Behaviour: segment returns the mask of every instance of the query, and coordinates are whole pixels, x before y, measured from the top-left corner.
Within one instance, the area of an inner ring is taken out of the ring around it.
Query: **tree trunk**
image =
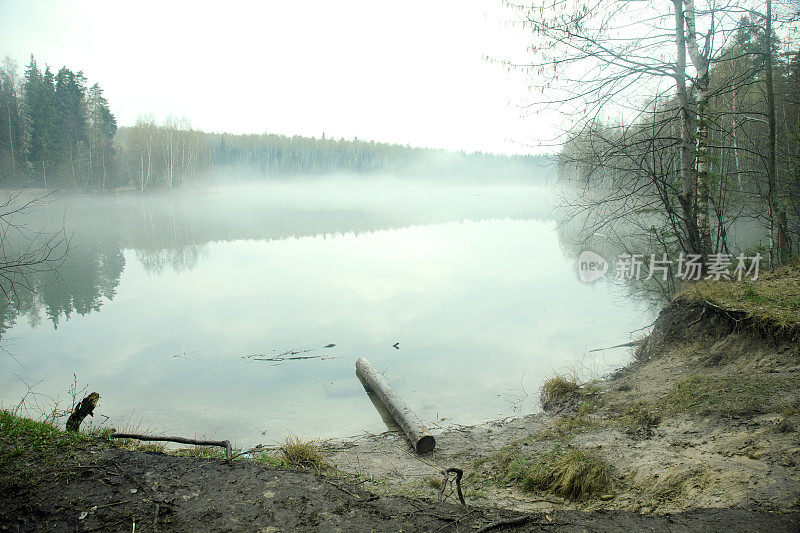
[[[79,431],[80,426],[83,420],[86,416],[93,416],[93,412],[101,396],[96,392],[92,392],[77,404],[67,420],[66,427],[66,431],[75,432]]]
[[[686,84],[686,41],[684,29],[684,23],[683,0],[673,0],[675,12],[675,34],[677,53],[676,70],[675,74],[677,95],[680,106],[681,121],[680,142],[680,170],[682,186],[682,192],[677,196],[681,206],[683,231],[684,233],[683,246],[685,253],[697,253],[700,249],[700,241],[694,205],[694,184],[691,169],[691,165],[693,158],[691,152],[691,119]]]
[[[706,257],[711,251],[711,245],[709,215],[709,183],[710,179],[709,164],[708,119],[708,100],[709,76],[708,45],[701,51],[698,46],[695,19],[695,9],[694,0],[686,0],[687,8],[685,12],[686,27],[687,31],[686,44],[690,58],[697,72],[694,88],[697,96],[696,140],[697,205],[699,222],[700,244],[700,252]]]
[[[732,121],[733,151],[738,186],[740,194],[743,193],[743,184],[741,174],[741,170],[736,130],[737,126],[735,118],[736,116],[736,95],[734,91],[732,94],[732,112],[731,123]]]
[[[70,138],[69,144],[70,160],[71,172],[74,186],[77,191],[76,175],[74,162],[73,143]]]
[[[774,88],[772,37],[772,0],[767,0],[766,26],[765,37],[767,41],[766,46],[766,74],[767,96],[768,130],[769,129],[767,169],[768,193],[768,205],[770,232],[770,258],[773,268],[785,264],[789,259],[788,233],[786,213],[778,197],[778,184],[776,164],[776,146],[777,142],[776,131],[775,93]]]
[[[14,149],[12,129],[12,125],[10,107],[10,106],[7,100],[6,104],[8,117],[8,127],[10,148],[11,162],[11,170],[13,174],[15,167],[15,162]]]

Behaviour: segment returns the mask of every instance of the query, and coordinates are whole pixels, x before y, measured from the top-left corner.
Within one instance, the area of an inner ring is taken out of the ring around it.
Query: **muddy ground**
[[[521,516],[515,511],[461,506],[405,496],[377,495],[354,481],[307,472],[273,468],[254,462],[176,457],[159,453],[87,448],[54,471],[40,470],[34,483],[23,486],[4,486],[0,500],[0,531],[137,531],[214,532],[231,531],[258,532],[301,531],[474,531],[495,521]],[[716,530],[745,531],[795,531],[800,523],[796,515],[738,510],[697,510],[692,512],[656,516],[624,511],[586,513],[575,511],[557,511],[533,514],[526,523],[511,529],[519,531],[703,531]]]

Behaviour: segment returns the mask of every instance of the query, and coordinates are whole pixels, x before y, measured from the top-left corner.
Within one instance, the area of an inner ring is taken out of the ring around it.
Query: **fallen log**
[[[184,444],[216,446],[225,448],[227,459],[232,459],[232,450],[230,442],[227,440],[221,441],[201,440],[181,437],[167,436],[154,436],[138,434],[124,433],[114,433],[110,435],[111,438],[130,439],[152,441],[159,441],[174,442]]]
[[[361,357],[356,361],[356,373],[367,389],[378,397],[408,438],[417,453],[421,454],[432,451],[435,447],[435,440],[424,425],[385,379],[365,358]]]

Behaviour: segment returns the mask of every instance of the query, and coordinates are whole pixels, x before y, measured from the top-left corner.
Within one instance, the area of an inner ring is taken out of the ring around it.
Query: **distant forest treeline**
[[[41,70],[33,56],[20,78],[15,62],[8,58],[0,66],[0,177],[4,177],[6,186],[28,186],[81,191],[105,191],[125,187],[139,190],[166,189],[218,180],[247,180],[333,174],[382,174],[408,176],[467,177],[490,179],[535,177],[547,162],[547,157],[517,156],[455,152],[357,140],[315,138],[269,134],[255,135],[238,135],[211,133],[193,130],[187,120],[168,119],[160,126],[151,119],[141,119],[132,127],[119,127],[99,84],[89,87],[82,71],[74,72],[64,66],[54,74],[48,66]]]

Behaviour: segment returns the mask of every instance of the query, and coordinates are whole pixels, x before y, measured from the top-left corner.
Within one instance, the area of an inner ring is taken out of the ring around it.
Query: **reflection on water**
[[[652,207],[636,209],[630,206],[628,197],[616,197],[618,191],[607,191],[598,185],[589,190],[574,187],[566,177],[561,175],[553,215],[559,221],[558,233],[564,254],[576,260],[583,251],[592,251],[604,258],[610,267],[603,282],[617,285],[620,291],[654,310],[668,304],[682,287],[677,266],[679,255],[683,250],[675,236],[681,230],[665,219],[665,213]],[[735,258],[740,252],[751,258],[759,250],[764,251],[766,243],[764,229],[756,220],[731,213],[731,221],[723,228],[719,228],[717,238],[724,238],[725,246],[716,251],[730,254]],[[616,272],[617,263],[636,254],[641,262],[636,271],[638,275],[625,279],[624,272]],[[665,276],[663,270],[665,263],[654,263],[665,258],[669,262]],[[651,260],[655,269],[650,276]]]
[[[648,321],[637,305],[628,302],[606,285],[585,285],[577,280],[572,260],[562,255],[543,186],[445,187],[388,184],[355,186],[344,181],[228,189],[169,197],[82,198],[52,203],[36,222],[55,227],[63,218],[73,235],[70,259],[55,278],[45,274],[36,279],[38,298],[22,296],[5,309],[3,345],[15,355],[0,359],[3,403],[12,404],[25,392],[25,385],[46,377],[37,391],[64,396],[73,374],[103,396],[98,410],[120,429],[127,424],[166,433],[230,438],[242,444],[276,441],[292,432],[302,437],[344,437],[385,427],[354,374],[355,359],[364,355],[383,373],[426,422],[467,423],[535,408],[540,380],[583,355],[582,364],[598,370],[623,362],[625,351],[608,352],[603,360],[587,359],[586,350],[628,340],[625,333]],[[248,354],[280,354],[290,350],[324,357],[283,361],[253,361]]]

